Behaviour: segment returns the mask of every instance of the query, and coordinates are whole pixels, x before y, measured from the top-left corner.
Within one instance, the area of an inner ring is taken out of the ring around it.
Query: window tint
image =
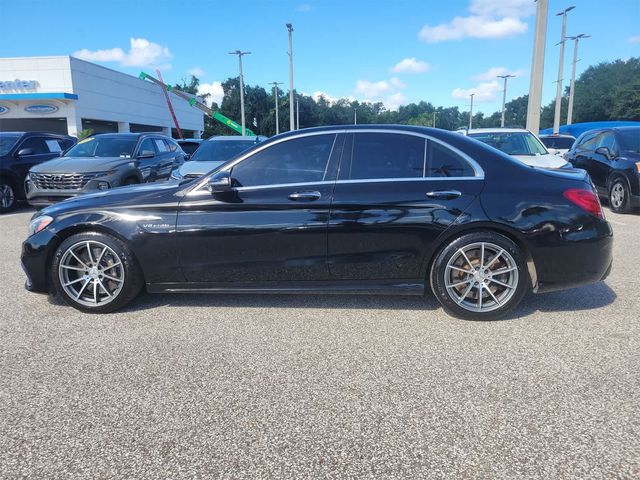
[[[448,148],[434,141],[430,141],[428,150],[426,176],[429,177],[471,177],[475,176],[475,172],[470,164],[456,153]]]
[[[354,179],[410,178],[423,178],[425,151],[426,143],[424,138],[416,136],[390,133],[356,133],[353,140],[352,159],[349,178]]]
[[[168,146],[169,151],[174,153],[179,146],[178,143],[172,140],[165,140]],[[189,153],[188,151],[187,153]]]
[[[147,138],[142,141],[138,150],[138,155],[139,155],[144,151],[150,151],[156,153],[155,148],[154,150],[153,141],[149,138]]]
[[[50,152],[55,153],[59,153],[63,150],[63,146],[61,141],[56,139],[46,139],[45,142]]]
[[[304,137],[282,142],[269,147],[249,157],[233,167],[231,175],[236,186],[251,186],[311,182],[318,182],[324,179],[328,161],[336,135],[332,134]]]
[[[46,143],[44,138],[38,137],[31,137],[26,139],[19,148],[20,150],[28,148],[32,149],[34,155],[40,154],[44,154],[51,153]]]
[[[570,149],[574,143],[574,139],[567,137],[544,137],[540,139],[544,145],[548,148],[561,149]]]
[[[615,139],[612,133],[606,132],[599,137],[597,148],[602,147],[607,147],[612,152],[616,152],[617,150]]]
[[[599,136],[597,132],[596,133],[588,134],[584,136],[577,148],[581,150],[595,150],[597,144],[599,140]]]
[[[168,151],[168,148],[166,144],[163,139],[157,138],[154,141],[156,148],[159,153],[164,153]]]

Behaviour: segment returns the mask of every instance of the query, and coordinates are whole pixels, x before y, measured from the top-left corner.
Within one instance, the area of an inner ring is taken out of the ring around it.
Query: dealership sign
[[[7,113],[9,110],[9,108],[4,106],[0,105],[0,115]]]
[[[48,104],[34,104],[26,107],[24,109],[25,112],[39,114],[49,114],[58,111],[58,107],[54,105]]]
[[[24,80],[16,79],[12,81],[0,81],[0,90],[4,91],[13,90],[33,90],[37,88],[38,84],[37,80]]]

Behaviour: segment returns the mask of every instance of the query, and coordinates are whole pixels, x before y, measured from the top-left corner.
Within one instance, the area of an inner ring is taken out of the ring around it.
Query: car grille
[[[39,189],[58,190],[78,190],[84,188],[89,181],[103,174],[101,173],[77,174],[51,174],[31,173],[29,177],[32,183]]]

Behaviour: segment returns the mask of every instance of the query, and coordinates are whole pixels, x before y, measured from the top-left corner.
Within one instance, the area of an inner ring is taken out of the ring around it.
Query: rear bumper
[[[559,242],[543,247],[536,247],[533,253],[533,257],[538,278],[538,292],[546,292],[565,289],[598,282],[605,279],[609,274],[612,268],[613,258],[613,236],[611,228],[608,222],[597,222],[601,224],[590,230],[586,227],[582,230],[562,234]]]

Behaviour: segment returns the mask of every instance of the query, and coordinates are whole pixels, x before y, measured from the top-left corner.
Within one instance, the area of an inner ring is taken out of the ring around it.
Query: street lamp
[[[590,38],[590,36],[582,33],[580,35],[567,37],[569,39],[574,40],[574,53],[572,65],[572,74],[570,84],[570,90],[568,107],[567,118],[567,125],[571,125],[572,123],[573,106],[574,98],[575,76],[576,69],[578,50],[578,44],[580,39],[585,38]]]
[[[278,85],[282,84],[283,83],[279,82],[274,81],[274,82],[269,83],[274,86],[275,108],[275,113],[276,131],[276,135],[280,134],[279,133],[279,122],[278,101]]]
[[[498,75],[497,78],[501,78],[504,79],[503,99],[502,103],[501,122],[501,127],[505,127],[505,109],[506,99],[507,83],[507,79],[510,78],[515,78],[515,75],[508,74],[506,75]]]
[[[532,56],[532,62],[526,121],[526,129],[538,135],[540,123],[541,103],[543,81],[544,65],[544,58],[546,38],[548,10],[548,0],[537,0],[536,19],[536,25],[534,39],[534,46]]]
[[[244,52],[237,50],[233,52],[229,52],[229,54],[238,56],[239,66],[239,72],[240,94],[241,112],[241,116],[242,136],[246,135],[245,119],[244,98],[244,88],[243,75],[242,60],[242,56],[245,55],[251,54],[251,52]]]
[[[553,132],[555,134],[559,133],[561,106],[561,101],[563,77],[564,52],[565,46],[566,23],[567,17],[567,13],[575,8],[574,6],[570,6],[556,15],[558,16],[562,16],[562,27],[560,45],[560,51],[559,66],[557,82],[557,87],[555,108]]]
[[[469,95],[471,99],[470,104],[470,112],[469,125],[468,129],[471,130],[472,128],[473,107],[473,98],[475,94],[473,93]]]
[[[290,117],[290,130],[295,130],[294,113],[294,100],[293,69],[293,61],[292,40],[292,36],[293,28],[291,23],[287,23],[286,25],[288,32],[288,37],[289,49],[288,53],[289,57],[289,72],[290,90],[289,95]]]

